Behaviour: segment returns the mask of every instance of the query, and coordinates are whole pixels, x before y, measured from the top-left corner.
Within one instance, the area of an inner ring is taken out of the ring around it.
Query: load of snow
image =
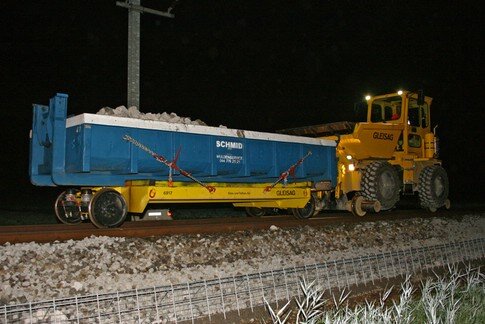
[[[138,107],[134,106],[127,108],[124,106],[119,106],[114,109],[109,107],[105,107],[100,109],[96,114],[103,115],[114,116],[118,117],[133,118],[137,119],[159,121],[171,123],[176,123],[190,125],[194,125],[207,126],[206,123],[199,119],[193,120],[189,117],[182,117],[173,112],[169,114],[170,113],[165,112],[161,113],[144,113],[139,111]],[[227,128],[226,126],[220,125],[219,128]]]

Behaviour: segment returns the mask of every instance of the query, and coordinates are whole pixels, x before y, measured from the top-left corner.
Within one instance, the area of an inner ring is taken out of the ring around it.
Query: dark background
[[[224,1],[180,0],[174,10],[175,20],[143,13],[141,20],[141,112],[170,112],[201,119],[211,125],[223,124],[231,128],[271,131],[283,128],[354,119],[354,106],[366,94],[379,94],[403,89],[414,90],[423,89],[426,95],[433,97],[432,124],[437,125],[441,143],[441,156],[449,173],[452,201],[476,201],[481,199],[484,169],[483,131],[483,11],[480,2],[396,1],[254,1],[240,0]],[[30,184],[28,176],[29,142],[33,103],[45,104],[57,92],[69,93],[69,113],[96,112],[102,107],[126,104],[127,54],[127,10],[116,6],[115,0],[41,1],[1,0],[0,5],[0,88],[2,101],[0,110],[1,154],[1,208],[51,205],[60,189],[37,188]],[[143,6],[165,11],[173,1],[142,0]]]

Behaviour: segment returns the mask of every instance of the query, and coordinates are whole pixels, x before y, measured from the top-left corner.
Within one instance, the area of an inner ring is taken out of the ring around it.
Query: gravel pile
[[[171,123],[176,123],[189,125],[193,125],[208,126],[206,123],[199,119],[193,120],[189,117],[182,117],[173,112],[169,114],[167,112],[159,113],[146,113],[140,112],[138,108],[134,106],[127,108],[124,106],[120,106],[114,109],[109,107],[102,108],[96,113],[100,115],[105,115],[121,117],[138,119],[159,121]],[[226,126],[220,125],[219,128],[227,128]]]
[[[93,237],[78,241],[57,242],[50,244],[29,243],[0,246],[0,304],[40,300],[99,292],[108,292],[182,283],[205,279],[209,279],[314,263],[374,253],[485,237],[485,217],[469,215],[459,220],[433,218],[332,226],[321,228],[306,227],[291,229],[281,229],[275,226],[265,231],[250,232],[245,231],[228,234],[181,235],[144,239]]]

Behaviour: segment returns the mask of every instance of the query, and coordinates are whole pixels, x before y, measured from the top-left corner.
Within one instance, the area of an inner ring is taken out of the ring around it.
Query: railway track
[[[398,220],[422,217],[444,217],[449,218],[458,217],[477,211],[463,210],[445,210],[431,213],[421,210],[401,210],[376,214],[369,214],[364,217],[356,217],[348,213],[324,213],[307,220],[295,219],[290,216],[282,215],[257,218],[252,217],[230,218],[219,218],[188,220],[174,220],[126,222],[119,228],[110,228],[100,229],[89,223],[70,225],[59,224],[41,225],[4,226],[0,227],[0,244],[30,242],[47,242],[83,239],[92,235],[99,236],[122,237],[145,237],[182,234],[219,233],[249,230],[260,230],[269,229],[272,224],[282,228],[289,228],[303,226],[319,227],[338,224]]]

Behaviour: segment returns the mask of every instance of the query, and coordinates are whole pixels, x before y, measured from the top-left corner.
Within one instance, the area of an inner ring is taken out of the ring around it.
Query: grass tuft
[[[441,276],[436,274],[434,278],[423,281],[418,288],[413,287],[411,276],[407,276],[401,285],[398,298],[388,301],[394,288],[392,287],[384,291],[378,300],[367,300],[362,304],[350,308],[348,300],[351,293],[344,290],[338,295],[332,294],[330,301],[325,298],[325,290],[315,286],[315,282],[300,281],[300,286],[304,296],[295,300],[298,309],[296,315],[296,323],[314,324],[333,323],[343,324],[350,323],[430,323],[434,324],[449,323],[485,323],[485,276],[478,267],[473,269],[469,266],[462,270],[455,266],[449,266],[446,274]],[[271,316],[273,323],[284,324],[289,320],[291,312],[289,302],[277,312],[272,309],[269,303],[265,300],[266,307]]]

